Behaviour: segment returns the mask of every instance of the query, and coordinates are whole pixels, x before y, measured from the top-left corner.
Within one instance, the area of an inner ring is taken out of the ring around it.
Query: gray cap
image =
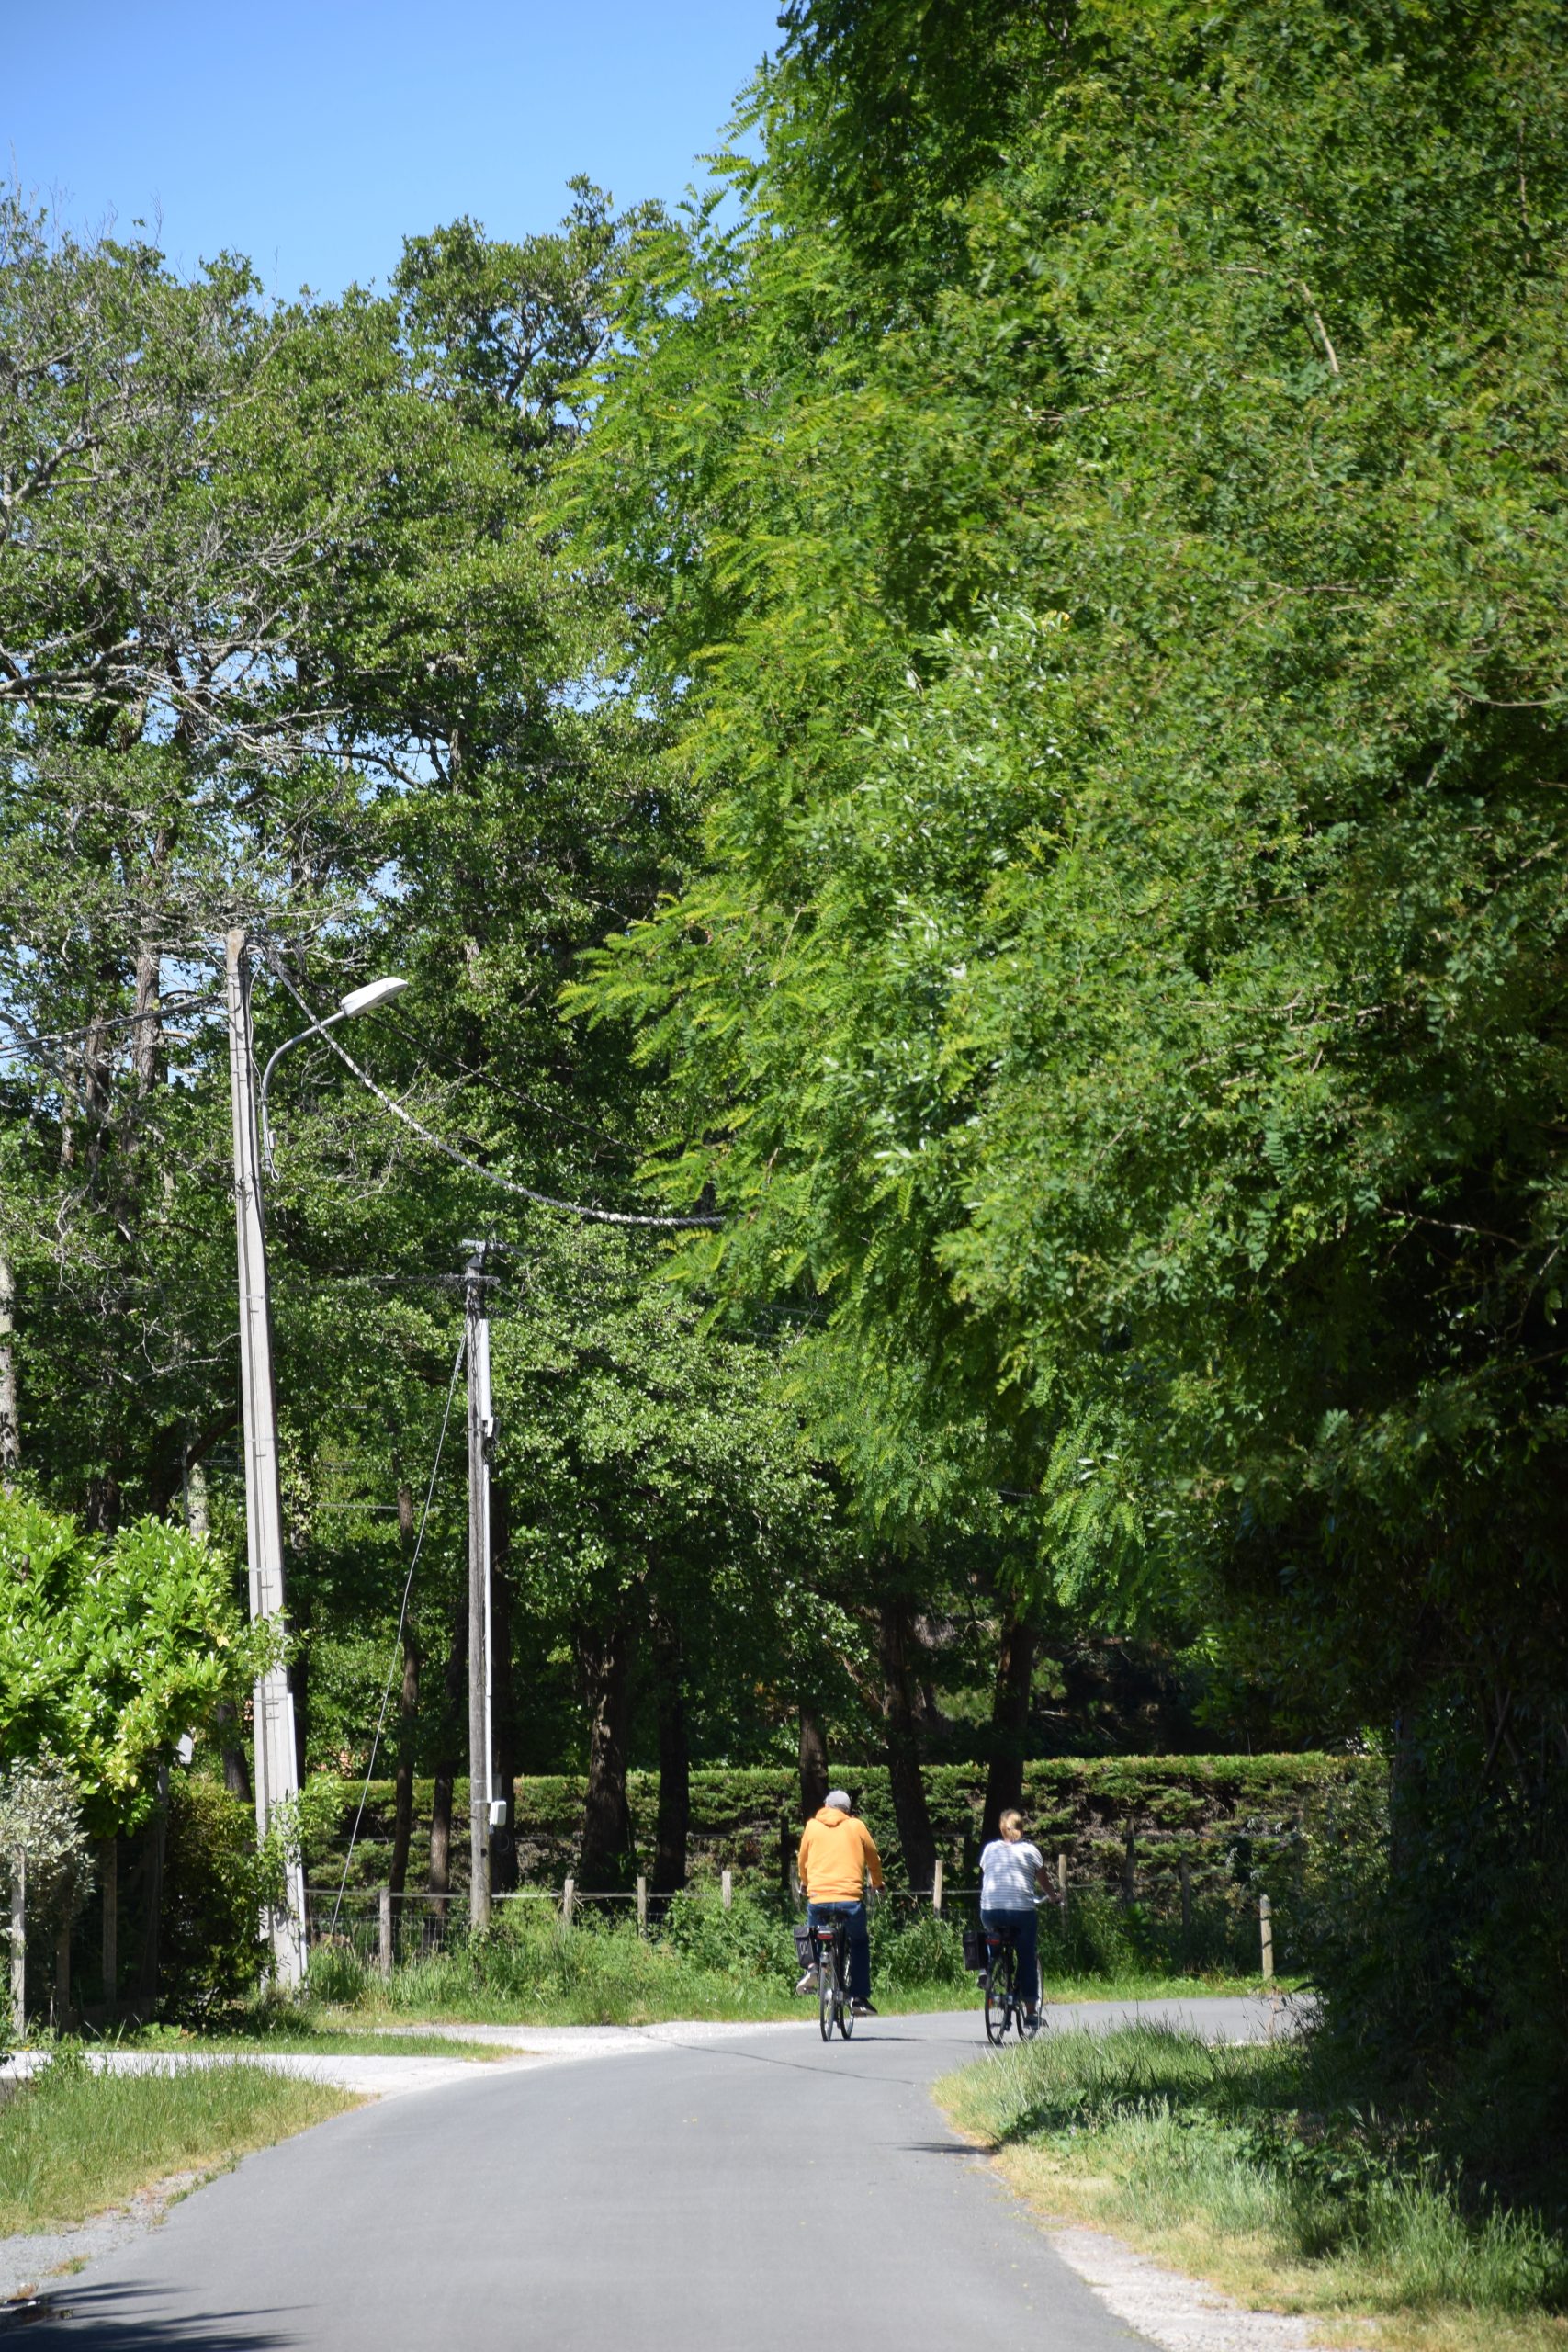
[[[847,1813],[852,1810],[852,1801],[848,1792],[841,1789],[836,1789],[829,1792],[825,1800],[825,1805],[829,1808],[835,1808]]]

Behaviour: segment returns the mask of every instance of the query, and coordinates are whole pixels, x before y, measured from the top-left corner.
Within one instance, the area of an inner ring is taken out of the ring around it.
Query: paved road
[[[937,2114],[926,2086],[981,2047],[976,2013],[863,2022],[851,2044],[823,2048],[812,2021],[725,2034],[668,2028],[596,2063],[474,2072],[476,2078],[361,2109],[257,2155],[175,2209],[161,2231],[55,2288],[56,2334],[102,2352],[181,2346],[185,2352],[601,2352],[609,2346],[633,2352],[796,2352],[829,2335],[837,2352],[910,2352],[1033,2341],[1058,2352],[1125,2352],[1139,2340],[1071,2273]],[[1258,2030],[1258,2006],[1202,2004],[1206,2024],[1226,2035]]]

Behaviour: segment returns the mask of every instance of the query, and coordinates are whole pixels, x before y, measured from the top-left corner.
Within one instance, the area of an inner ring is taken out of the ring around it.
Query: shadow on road
[[[201,2313],[184,2320],[169,2318],[165,2309],[153,2317],[149,2310],[166,2302],[168,2289],[155,2284],[122,2287],[107,2284],[85,2289],[65,2286],[39,2299],[35,2311],[8,2323],[0,2310],[0,2335],[28,2325],[64,2327],[82,2346],[102,2347],[102,2352],[150,2352],[177,2346],[181,2352],[276,2352],[300,2341],[281,2311],[262,2309]]]

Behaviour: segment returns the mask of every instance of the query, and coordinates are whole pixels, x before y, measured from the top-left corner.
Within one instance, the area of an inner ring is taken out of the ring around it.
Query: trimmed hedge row
[[[1280,1893],[1297,1883],[1310,1847],[1341,1815],[1381,1790],[1385,1768],[1372,1757],[1312,1755],[1058,1759],[1026,1764],[1023,1791],[1031,1834],[1049,1855],[1066,1854],[1070,1884],[1097,1886],[1162,1909],[1179,1902],[1183,1862],[1191,1900],[1244,1888]],[[698,1886],[729,1868],[739,1885],[778,1886],[786,1882],[799,1831],[798,1778],[793,1767],[699,1768],[692,1771],[691,1874]],[[558,1888],[574,1865],[586,1786],[581,1775],[520,1779],[514,1790],[518,1858],[523,1884]],[[985,1774],[974,1764],[927,1768],[925,1787],[950,1889],[956,1893],[975,1883]],[[302,1805],[308,1876],[314,1888],[336,1887],[361,1786],[316,1775],[307,1785]],[[885,1768],[854,1766],[840,1775],[882,1849],[891,1884],[905,1875]],[[351,1866],[350,1887],[365,1889],[386,1883],[394,1793],[390,1782],[373,1782]],[[651,1854],[658,1788],[656,1774],[633,1773],[627,1792],[639,1855]],[[418,1782],[409,1891],[423,1888],[434,1784]],[[452,1855],[454,1890],[466,1884],[468,1844],[467,1782],[455,1792]]]

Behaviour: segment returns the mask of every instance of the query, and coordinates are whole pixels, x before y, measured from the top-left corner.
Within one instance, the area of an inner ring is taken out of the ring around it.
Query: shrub
[[[81,1907],[94,1881],[89,1845],[82,1826],[80,1796],[75,1779],[67,1767],[46,1747],[36,1760],[15,1763],[0,1774],[0,1868],[9,1873],[14,1855],[20,1853],[26,1864],[26,1905],[29,1935],[48,1935],[71,1920]]]
[[[261,1928],[263,1908],[281,1896],[276,1859],[257,1852],[253,1809],[212,1781],[181,1774],[170,1790],[160,1939],[161,2010],[175,2021],[203,2022],[230,2004],[255,1996],[267,1951]]]
[[[672,1898],[659,1933],[682,1957],[703,1970],[760,1980],[794,1981],[797,1967],[792,1932],[784,1919],[751,1898],[738,1896],[728,1912],[721,1904],[687,1894]]]
[[[872,1915],[870,1932],[873,1965],[876,1979],[897,1992],[912,1992],[948,1987],[967,1997],[972,1992],[972,1983],[964,1964],[962,1931],[949,1917],[896,1900],[880,1903]]]

